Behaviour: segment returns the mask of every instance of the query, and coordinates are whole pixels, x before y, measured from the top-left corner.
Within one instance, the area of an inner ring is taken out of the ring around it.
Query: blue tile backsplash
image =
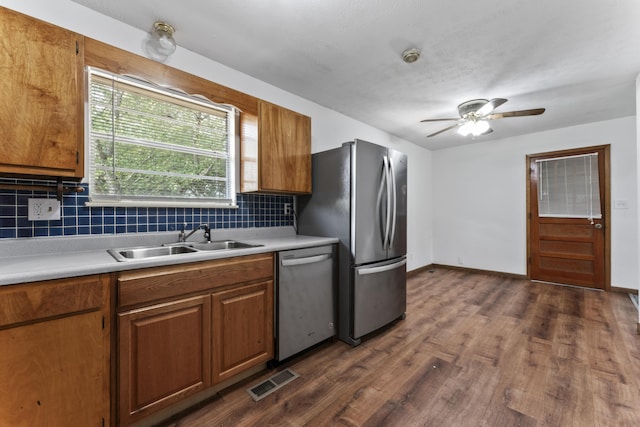
[[[65,193],[61,206],[61,219],[53,221],[28,221],[28,198],[56,198],[55,193],[28,190],[0,189],[0,238],[18,238],[83,235],[99,235],[172,231],[180,229],[183,223],[188,223],[187,229],[202,224],[208,224],[213,229],[268,227],[289,226],[293,225],[293,215],[284,215],[284,203],[293,203],[293,196],[281,195],[269,195],[237,194],[238,208],[149,208],[113,207],[86,207],[85,203],[89,196],[87,184],[78,184],[86,190],[82,193]],[[41,185],[55,185],[54,181],[7,179],[1,178],[0,184]]]

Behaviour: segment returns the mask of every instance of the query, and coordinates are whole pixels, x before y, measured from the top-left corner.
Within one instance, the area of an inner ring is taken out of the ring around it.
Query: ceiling
[[[470,99],[502,97],[509,99],[496,112],[545,107],[547,112],[540,116],[507,118],[491,122],[494,133],[477,137],[477,141],[497,139],[591,122],[635,115],[635,80],[640,72],[640,0],[597,1],[593,0],[448,0],[245,0],[238,2],[223,0],[130,0],[124,3],[105,0],[73,0],[80,4],[145,31],[157,20],[165,20],[175,27],[178,45],[263,81],[432,150],[472,143],[473,139],[451,131],[429,138],[425,136],[452,123],[419,123],[424,118],[458,117],[457,104]],[[422,59],[412,64],[402,62],[403,50],[416,47],[422,51]]]

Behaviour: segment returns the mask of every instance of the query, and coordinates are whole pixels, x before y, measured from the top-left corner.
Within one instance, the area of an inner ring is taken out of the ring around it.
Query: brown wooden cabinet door
[[[264,101],[259,101],[258,130],[259,158],[259,186],[261,191],[267,191],[300,194],[306,194],[311,193],[311,121],[309,117]]]
[[[0,137],[0,172],[4,173],[81,178],[83,173],[83,37],[77,34],[4,8],[0,8],[0,68],[3,72],[0,82]]]
[[[269,360],[273,357],[273,281],[269,280],[255,284],[242,286],[226,291],[214,293],[212,297],[213,303],[213,382],[217,383],[227,379],[251,367]]]
[[[0,381],[0,426],[101,426],[110,424],[109,351],[108,276],[90,276],[74,279],[68,279],[0,287]]]
[[[119,315],[119,425],[126,425],[174,403],[209,386],[211,382],[211,358],[210,353],[211,331],[210,295],[190,298],[124,313]]]

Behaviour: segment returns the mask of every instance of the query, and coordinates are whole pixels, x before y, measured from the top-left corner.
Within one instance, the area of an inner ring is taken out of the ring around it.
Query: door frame
[[[531,173],[530,164],[532,159],[539,158],[555,157],[576,155],[601,150],[604,152],[604,170],[603,176],[598,178],[604,180],[604,192],[603,196],[604,216],[604,291],[611,291],[611,235],[610,231],[611,225],[611,190],[610,167],[610,144],[596,146],[584,147],[531,154],[526,154],[526,210],[527,226],[526,231],[527,237],[527,279],[531,279],[531,254],[532,250],[531,231],[532,214],[531,207]]]

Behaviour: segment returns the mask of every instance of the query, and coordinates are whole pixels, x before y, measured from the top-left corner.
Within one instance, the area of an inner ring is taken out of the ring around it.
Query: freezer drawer
[[[278,267],[278,283],[276,289],[277,313],[276,324],[277,360],[283,360],[322,341],[335,336],[335,329],[336,307],[335,302],[336,268],[335,245],[279,252],[277,257]]]
[[[354,298],[352,338],[357,340],[363,336],[378,329],[405,314],[406,308],[406,259],[402,257],[382,262],[356,267],[354,273]]]

